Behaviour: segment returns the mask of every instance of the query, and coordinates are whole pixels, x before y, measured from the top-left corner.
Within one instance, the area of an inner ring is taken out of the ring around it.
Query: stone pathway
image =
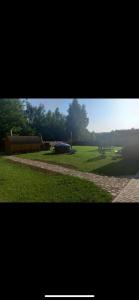
[[[135,175],[134,179],[130,180],[130,181],[125,187],[113,201],[114,202],[139,202],[139,172]]]
[[[69,175],[81,178],[93,182],[99,186],[106,190],[112,194],[113,198],[117,196],[124,187],[130,182],[131,176],[123,177],[115,177],[103,176],[97,175],[93,173],[82,172],[64,167],[65,166],[54,165],[46,162],[42,162],[28,159],[21,158],[14,156],[8,156],[7,159],[8,159],[15,162],[30,166],[34,168],[40,169],[43,170],[47,170],[67,175]]]

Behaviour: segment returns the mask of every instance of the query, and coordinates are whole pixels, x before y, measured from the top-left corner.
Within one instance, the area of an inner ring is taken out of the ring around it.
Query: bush
[[[124,158],[128,159],[139,160],[139,145],[129,145],[131,146],[127,146],[122,149],[122,154]]]

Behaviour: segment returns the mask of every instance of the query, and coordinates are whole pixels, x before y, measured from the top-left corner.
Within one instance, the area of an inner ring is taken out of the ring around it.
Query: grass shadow
[[[46,161],[39,159],[36,160],[42,162],[47,162],[45,163],[50,164],[58,166],[65,167],[66,169],[66,167],[70,169],[78,170],[79,169],[75,166],[69,164],[63,163],[63,164],[58,162],[52,161],[47,161],[46,159]]]
[[[91,171],[97,174],[111,176],[122,176],[135,175],[139,170],[139,160],[132,160],[122,159],[122,160],[115,162],[113,162],[97,169]]]
[[[98,152],[98,151],[97,147],[96,149],[87,150],[87,152]]]
[[[87,162],[95,162],[106,158],[106,156],[105,155],[102,155],[95,157],[87,160]]]
[[[60,153],[50,152],[52,153],[48,152],[50,153],[46,153],[42,154],[46,156],[49,155],[47,156],[51,155],[50,156],[56,155],[54,156],[59,155],[57,156],[66,155],[71,155],[76,153],[64,152],[66,153]]]
[[[47,155],[53,156],[54,155],[59,155],[57,153],[53,152],[47,152],[49,153],[45,152],[47,153],[42,154],[46,156]]]

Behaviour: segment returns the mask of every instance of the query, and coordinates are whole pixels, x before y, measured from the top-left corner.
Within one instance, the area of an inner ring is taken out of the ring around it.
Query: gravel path
[[[39,169],[43,170],[47,170],[63,174],[77,177],[88,180],[93,182],[104,189],[111,193],[114,198],[118,195],[121,191],[129,182],[131,178],[131,176],[123,177],[115,177],[103,176],[97,175],[93,173],[82,172],[75,170],[63,167],[64,166],[55,165],[45,162],[43,162],[27,159],[17,157],[13,156],[9,156],[6,158],[12,161],[26,165]]]
[[[114,202],[139,202],[139,172],[135,175],[134,179],[130,180],[130,181],[120,193],[113,201]]]

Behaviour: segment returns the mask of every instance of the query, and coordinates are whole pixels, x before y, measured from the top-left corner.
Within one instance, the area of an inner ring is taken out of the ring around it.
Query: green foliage
[[[0,102],[0,140],[7,135],[10,134],[10,130],[13,130],[13,133],[18,134],[20,134],[21,129],[25,126],[26,122],[26,119],[24,115],[24,102],[18,99],[1,99]]]
[[[33,106],[29,101],[25,101],[17,99],[1,99],[0,104],[0,113],[1,111],[0,120],[0,140],[7,135],[9,135],[12,128],[13,134],[24,135],[41,135],[44,140],[57,140],[62,141],[69,142],[71,132],[72,130],[73,143],[88,144],[93,144],[95,139],[95,133],[91,133],[87,130],[87,126],[89,121],[87,115],[84,105],[80,105],[77,100],[73,100],[72,104],[69,106],[68,115],[66,116],[61,113],[57,107],[54,112],[50,111],[45,111],[45,107],[41,104],[38,106]]]
[[[139,129],[123,130],[117,130],[109,132],[98,133],[90,132],[87,128],[89,121],[87,115],[86,110],[84,105],[80,105],[75,98],[69,106],[67,117],[61,113],[57,107],[54,112],[45,110],[45,106],[41,104],[38,106],[32,106],[29,101],[25,101],[18,99],[4,99],[6,98],[0,100],[0,143],[2,138],[9,134],[12,128],[13,134],[26,135],[42,135],[44,140],[57,140],[61,141],[70,142],[71,133],[72,131],[72,139],[73,145],[95,145],[99,146],[103,145],[103,147],[120,146],[124,147],[126,146],[135,145],[139,139]]]
[[[68,110],[67,123],[67,128],[68,136],[70,136],[71,131],[72,133],[73,142],[77,142],[85,138],[86,128],[89,122],[89,118],[88,120],[87,115],[84,105],[80,105],[76,99],[74,99],[72,103],[72,105],[71,103]]]
[[[46,112],[44,107],[45,106],[41,104],[37,107],[33,106],[28,102],[26,102],[26,109],[25,113],[28,123],[28,124],[32,131],[36,134],[41,134],[44,140],[62,140],[66,139],[66,119],[64,115],[60,113],[58,108],[53,112],[50,111]]]
[[[44,105],[40,104],[37,108],[37,106],[33,106],[27,101],[26,100],[26,105],[25,116],[27,120],[28,128],[35,134],[42,134],[43,129],[45,120],[45,110]]]
[[[67,135],[66,128],[67,126],[66,121],[66,117],[62,114],[60,113],[58,108],[55,108],[57,109],[53,112],[49,111],[46,113],[44,124],[43,135],[44,139],[51,140],[67,140]]]

